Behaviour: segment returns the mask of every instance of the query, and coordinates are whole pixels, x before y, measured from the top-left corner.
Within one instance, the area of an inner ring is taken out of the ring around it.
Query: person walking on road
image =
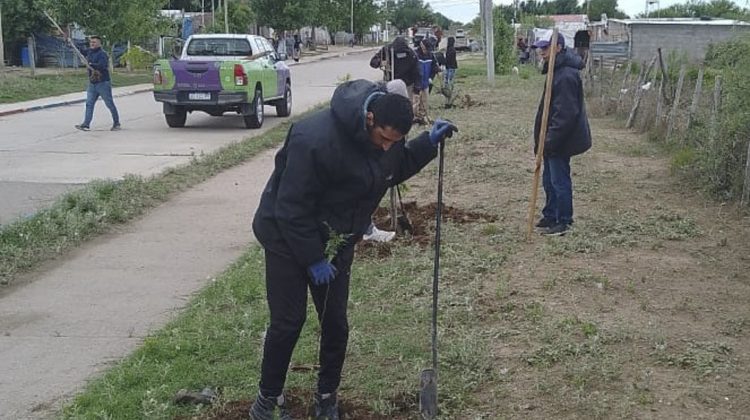
[[[545,205],[542,211],[543,216],[536,225],[546,235],[563,235],[568,231],[573,221],[573,195],[570,165],[571,157],[585,152],[590,149],[592,143],[585,105],[581,78],[579,72],[584,66],[583,60],[577,55],[565,49],[565,39],[561,35],[557,40],[557,45],[551,46],[549,40],[539,40],[531,46],[538,50],[544,62],[542,74],[549,72],[548,65],[551,54],[557,54],[555,61],[549,119],[544,148],[543,161],[543,186],[546,197]],[[536,152],[540,134],[544,101],[544,92],[535,118],[534,135]]]
[[[351,266],[354,256],[354,246],[361,238],[370,224],[372,214],[389,188],[414,176],[436,156],[439,143],[457,129],[452,123],[438,119],[430,130],[407,142],[404,137],[412,127],[412,109],[409,100],[399,94],[387,92],[381,85],[365,80],[353,80],[336,87],[329,107],[299,121],[292,126],[282,148],[275,157],[275,168],[262,195],[253,223],[254,234],[265,250],[267,299],[270,313],[270,323],[265,336],[259,393],[250,410],[250,419],[292,418],[283,391],[291,356],[305,321],[308,288],[314,302],[321,328],[318,383],[314,398],[315,419],[339,420],[337,393],[347,348],[348,334],[347,308]]]
[[[80,130],[88,131],[93,118],[94,108],[97,100],[100,96],[111,113],[113,122],[111,130],[116,131],[121,129],[118,111],[114,103],[113,98],[108,57],[101,47],[101,38],[97,36],[92,36],[89,43],[90,47],[86,57],[90,67],[88,71],[89,82],[87,88],[87,95],[84,121],[80,124],[74,127]]]

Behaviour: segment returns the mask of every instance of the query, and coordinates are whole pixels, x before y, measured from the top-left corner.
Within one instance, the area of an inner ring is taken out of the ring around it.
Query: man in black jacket
[[[551,46],[549,40],[539,40],[531,47],[538,50],[544,61],[543,73],[547,74],[550,55],[556,53],[549,120],[544,149],[543,185],[546,197],[545,205],[542,212],[543,216],[536,226],[543,229],[542,233],[548,235],[564,235],[573,223],[573,197],[570,164],[571,157],[586,152],[591,146],[591,136],[585,108],[582,84],[579,72],[583,67],[583,62],[579,56],[566,51],[564,37],[559,36],[557,46]],[[536,117],[534,130],[535,150],[539,140],[544,98],[543,93]]]
[[[392,43],[381,48],[371,59],[370,66],[375,69],[382,68],[386,75],[385,79],[390,80],[399,79],[404,81],[409,91],[413,90],[420,77],[419,69],[416,54],[409,46],[407,40],[402,36],[398,36]]]
[[[315,399],[315,415],[317,419],[338,419],[337,389],[340,382],[348,338],[347,306],[350,270],[354,254],[354,246],[362,237],[370,223],[372,214],[389,188],[412,177],[436,156],[437,145],[457,129],[450,122],[439,120],[426,132],[407,142],[403,138],[410,130],[413,117],[409,100],[399,94],[389,93],[381,86],[365,80],[355,80],[343,84],[336,89],[329,107],[293,124],[284,145],[275,158],[275,169],[263,193],[253,223],[254,234],[265,249],[267,297],[271,318],[265,339],[259,394],[250,411],[250,418],[258,420],[272,419],[278,409],[281,418],[290,418],[282,393],[290,359],[305,320],[308,287],[312,296],[321,326],[319,379]]]
[[[93,35],[90,39],[90,49],[86,57],[90,67],[88,70],[89,81],[87,89],[87,96],[85,110],[85,117],[83,123],[74,127],[85,132],[90,129],[90,124],[93,118],[94,107],[98,98],[101,97],[105,104],[111,112],[113,123],[111,130],[114,131],[121,129],[118,112],[113,100],[111,81],[110,77],[108,57],[101,47],[101,38]]]

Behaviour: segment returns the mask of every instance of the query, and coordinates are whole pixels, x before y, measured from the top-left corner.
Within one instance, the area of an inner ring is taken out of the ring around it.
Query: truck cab
[[[243,117],[246,128],[259,128],[265,119],[264,105],[275,106],[277,115],[284,118],[290,115],[292,102],[290,70],[284,62],[285,57],[276,53],[269,41],[261,36],[242,34],[202,34],[190,36],[185,42],[179,59],[159,59],[154,66],[154,99],[162,104],[168,127],[184,127],[188,114],[198,110],[213,116],[220,116],[227,112],[235,112]]]

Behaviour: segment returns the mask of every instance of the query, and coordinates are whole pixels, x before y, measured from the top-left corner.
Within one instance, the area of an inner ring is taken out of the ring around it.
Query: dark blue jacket
[[[92,68],[99,71],[101,74],[101,78],[99,82],[103,82],[110,81],[109,64],[108,59],[108,55],[100,48],[95,49],[90,49],[87,54],[87,60]],[[88,73],[90,79],[91,76],[91,71],[89,68]]]
[[[576,54],[563,50],[556,58],[548,127],[544,152],[545,156],[572,156],[580,154],[590,149],[592,142],[585,106],[582,84],[579,72],[584,66],[582,59]],[[543,93],[536,117],[534,130],[535,150],[537,150],[543,111],[544,97]],[[547,74],[547,64],[544,65],[543,74]]]
[[[427,89],[429,86],[429,80],[435,77],[435,76],[440,70],[437,60],[433,52],[430,50],[425,54],[420,47],[415,50],[419,65],[420,73],[420,79],[418,83],[420,89]]]
[[[431,145],[427,131],[407,142],[403,139],[395,144],[386,152],[375,148],[371,142],[366,127],[365,107],[369,100],[383,93],[383,88],[370,81],[356,80],[341,84],[334,92],[330,107],[315,113],[293,124],[282,148],[275,157],[275,168],[263,192],[253,223],[253,230],[258,241],[269,251],[293,258],[304,268],[322,259],[329,236],[329,229],[348,236],[347,244],[339,252],[349,250],[362,236],[370,224],[372,214],[389,188],[404,181],[417,173],[437,155],[437,148]]]

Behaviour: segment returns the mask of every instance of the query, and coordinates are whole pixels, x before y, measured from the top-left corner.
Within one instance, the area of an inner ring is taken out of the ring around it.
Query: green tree
[[[4,42],[10,44],[16,41],[24,40],[34,32],[47,32],[51,26],[50,21],[44,16],[43,11],[49,6],[50,0],[0,0],[2,4],[2,20],[3,38]]]
[[[504,13],[501,6],[493,7],[494,45],[494,56],[496,73],[508,73],[516,61],[514,45],[514,31]]]
[[[431,24],[433,19],[433,12],[430,6],[422,1],[424,0],[402,0],[398,2],[393,10],[392,22],[398,29],[403,31],[417,24]]]
[[[550,14],[576,14],[580,12],[578,5],[578,0],[554,0],[551,4],[554,12]]]
[[[150,39],[169,23],[159,14],[164,0],[98,0],[95,8],[89,0],[55,0],[54,5],[54,13],[61,23],[76,23],[83,27],[88,34],[95,34],[103,37],[105,41],[111,45],[117,42],[124,42],[130,40],[138,42]]]
[[[703,17],[724,18],[746,20],[750,20],[750,11],[741,7],[730,0],[713,0],[709,2],[691,1],[684,3],[676,4],[669,7],[649,12],[650,17],[658,16],[659,17],[694,17],[696,18]],[[639,17],[644,17],[644,14],[640,14]]]
[[[231,33],[247,33],[250,25],[254,23],[255,15],[251,8],[249,0],[233,0],[228,2],[229,5],[227,14],[229,31]],[[209,25],[206,31],[210,33],[224,33],[226,30],[223,18],[224,12],[222,8],[217,8],[216,13],[216,19],[212,25]]]
[[[201,11],[201,0],[169,0],[164,2],[164,9],[179,10],[184,10],[187,12],[197,12]],[[208,10],[212,7],[211,0],[206,0],[206,10]]]
[[[618,8],[618,0],[591,0],[583,3],[582,8],[581,6],[582,11],[587,12],[590,21],[599,21],[602,14],[606,14],[608,18],[613,18],[620,19],[627,18],[627,15]]]
[[[434,14],[432,19],[433,23],[439,26],[444,29],[448,29],[452,26],[458,23],[460,24],[460,22],[455,22],[450,19],[442,14],[438,12],[434,13]]]

